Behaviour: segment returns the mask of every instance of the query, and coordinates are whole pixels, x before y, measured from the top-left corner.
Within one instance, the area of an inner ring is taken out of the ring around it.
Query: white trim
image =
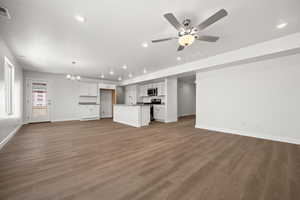
[[[5,94],[5,112],[7,116],[11,116],[15,113],[14,106],[13,106],[15,102],[14,101],[14,92],[15,72],[15,68],[11,61],[5,56],[4,59],[5,63],[4,64],[4,76]]]
[[[188,114],[178,114],[178,117],[193,116],[197,114],[196,113],[192,113]]]
[[[80,121],[87,121],[96,120],[100,120],[100,117],[90,117],[88,118],[81,118]],[[103,119],[105,119],[104,117]],[[111,118],[112,120],[112,117]]]
[[[25,117],[24,121],[27,123],[33,123],[46,122],[51,121],[52,117],[52,103],[49,106],[49,101],[52,102],[51,92],[51,83],[50,79],[46,78],[45,79],[26,77],[25,80],[25,92],[24,90],[25,96],[25,100],[24,98],[25,103],[24,107],[25,113]],[[31,112],[32,110],[31,103],[32,105],[32,82],[37,82],[46,83],[47,85],[47,92],[48,96],[47,99],[48,107],[48,111],[49,119],[48,119],[41,121],[40,120],[36,121],[32,120]]]
[[[11,133],[7,134],[9,135],[0,142],[0,150],[10,141],[19,130],[23,125],[24,124],[22,124],[18,125]]]
[[[58,122],[71,121],[78,121],[82,119],[78,118],[67,118],[65,119],[57,119],[49,121],[51,122]]]
[[[266,134],[256,133],[248,131],[241,130],[237,130],[225,128],[220,128],[205,126],[200,126],[196,124],[195,127],[195,128],[204,129],[212,131],[214,131],[231,134],[238,135],[246,136],[251,137],[263,139],[269,140],[282,142],[296,144],[300,144],[300,139],[288,138],[275,136]]]

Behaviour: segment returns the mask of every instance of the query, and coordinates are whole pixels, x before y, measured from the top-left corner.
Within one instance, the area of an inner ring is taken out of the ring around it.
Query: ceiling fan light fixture
[[[192,44],[195,40],[195,37],[192,35],[189,34],[181,36],[178,40],[178,43],[182,46],[188,46]]]

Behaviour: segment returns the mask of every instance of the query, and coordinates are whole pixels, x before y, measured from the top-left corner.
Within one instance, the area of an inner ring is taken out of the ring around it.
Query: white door
[[[110,90],[100,90],[100,114],[101,118],[112,118],[112,91]]]
[[[48,98],[49,90],[49,86],[47,81],[33,80],[27,80],[27,93],[26,98],[27,106],[27,120],[29,123],[32,122],[43,122],[50,121],[50,105],[51,103]]]

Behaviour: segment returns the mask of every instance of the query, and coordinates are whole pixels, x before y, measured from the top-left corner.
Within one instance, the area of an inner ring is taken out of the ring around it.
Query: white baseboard
[[[200,126],[196,124],[195,127],[196,128],[209,130],[219,132],[231,134],[238,135],[246,136],[251,137],[263,139],[269,140],[282,142],[296,144],[300,144],[300,139],[288,138],[275,136],[271,135],[256,133],[247,131],[230,129],[224,128],[220,128],[205,126]]]
[[[23,125],[24,124],[21,124],[19,125],[10,133],[9,134],[5,139],[0,142],[0,150],[10,141],[19,130]]]
[[[192,116],[197,114],[193,113],[190,113],[192,114],[181,114],[177,116],[179,117]]]
[[[79,118],[68,118],[66,119],[59,119],[51,120],[51,122],[58,122],[71,121],[78,121],[81,119]]]

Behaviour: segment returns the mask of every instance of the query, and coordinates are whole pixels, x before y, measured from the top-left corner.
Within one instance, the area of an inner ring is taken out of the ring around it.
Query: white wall
[[[173,77],[171,78],[166,78],[165,81],[165,90],[166,95],[165,104],[165,122],[175,122],[178,120],[177,105],[177,86],[178,86],[177,82],[177,78],[173,78]]]
[[[74,120],[79,119],[79,115],[78,111],[79,111],[78,105],[79,99],[79,82],[67,80],[64,75],[53,74],[49,73],[44,73],[28,71],[24,71],[24,82],[27,79],[39,80],[43,80],[48,81],[49,87],[49,93],[48,98],[52,104],[50,107],[50,115],[51,121],[55,121]],[[28,118],[28,112],[24,112],[27,114],[23,117],[26,119]],[[25,104],[24,103],[24,107],[27,108]],[[26,93],[24,98],[26,99]],[[27,90],[24,88],[25,92]]]
[[[300,144],[300,54],[289,56],[258,62],[207,72],[197,72],[197,112],[196,127],[209,129],[257,137],[296,143]]]
[[[9,135],[15,130],[23,124],[23,120],[22,116],[23,110],[23,70],[20,65],[18,65],[10,51],[0,36],[0,149],[8,139]],[[13,112],[14,112],[12,116],[7,116],[5,113],[5,98],[4,69],[4,58],[5,56],[11,61],[15,68],[15,77],[13,93]]]
[[[45,80],[49,82],[49,98],[52,103],[50,113],[51,121],[57,121],[76,120],[80,119],[78,104],[79,100],[79,81],[71,81],[65,78],[65,75],[58,74],[46,73],[28,71],[24,71],[24,75],[25,79],[30,79]],[[86,81],[98,83],[98,80],[86,79],[81,80]],[[28,116],[24,116],[25,120]]]
[[[193,115],[196,113],[196,87],[194,83],[192,82],[187,82],[178,80],[178,93],[177,91],[178,97],[178,116],[182,116]]]

